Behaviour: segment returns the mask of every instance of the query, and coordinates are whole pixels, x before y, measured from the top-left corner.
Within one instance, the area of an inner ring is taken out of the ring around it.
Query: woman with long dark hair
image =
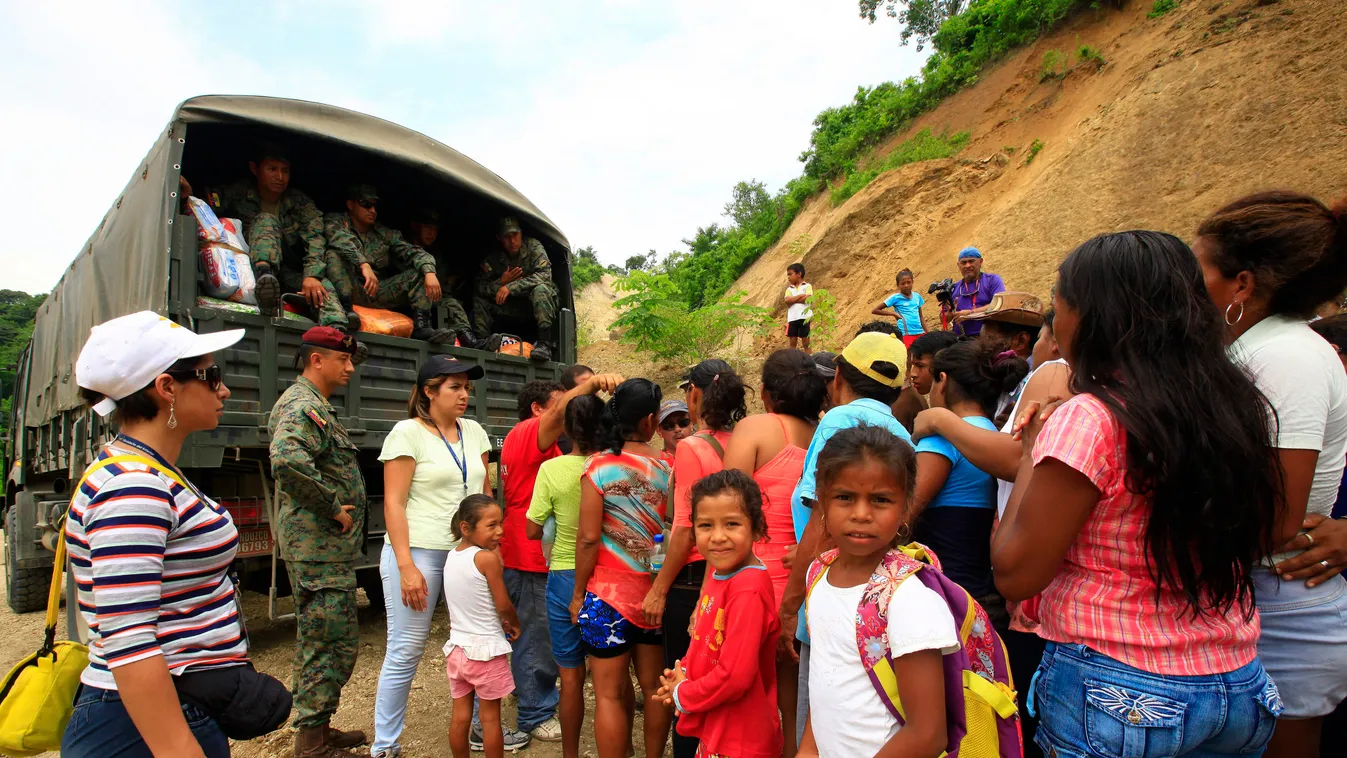
[[[1061,265],[1054,299],[1056,336],[1077,394],[1045,419],[1034,402],[1025,409],[1024,456],[1004,518],[993,538],[992,559],[997,589],[1010,601],[1041,595],[1041,636],[1049,642],[1028,698],[1041,720],[1035,740],[1046,754],[1125,755],[1144,747],[1147,755],[1257,755],[1268,741],[1281,706],[1276,687],[1257,659],[1258,620],[1254,607],[1254,566],[1278,545],[1277,523],[1282,483],[1276,455],[1268,443],[1271,418],[1267,402],[1245,373],[1225,356],[1221,321],[1190,250],[1171,234],[1134,231],[1102,235],[1080,245]]]
[[[570,608],[572,621],[578,625],[594,682],[596,702],[595,735],[600,758],[624,758],[631,739],[631,717],[623,694],[630,689],[629,668],[633,659],[644,698],[644,744],[647,758],[661,758],[667,738],[672,714],[656,696],[664,666],[660,627],[647,621],[642,605],[652,583],[649,565],[655,536],[663,532],[673,461],[647,443],[655,433],[662,394],[658,384],[636,377],[618,385],[603,414],[602,450],[590,458],[582,475],[580,513],[576,550],[575,587]]]
[[[1271,437],[1285,475],[1276,553],[1256,568],[1253,575],[1262,627],[1258,655],[1282,692],[1286,708],[1267,753],[1277,758],[1318,755],[1321,722],[1347,695],[1347,581],[1339,575],[1347,561],[1347,525],[1330,519],[1347,459],[1347,379],[1334,349],[1305,323],[1321,304],[1337,299],[1347,284],[1347,198],[1333,211],[1311,197],[1288,191],[1251,194],[1220,209],[1200,224],[1194,250],[1204,274],[1207,289],[1224,318],[1224,330],[1232,357],[1245,367],[1275,412],[1276,424]]]

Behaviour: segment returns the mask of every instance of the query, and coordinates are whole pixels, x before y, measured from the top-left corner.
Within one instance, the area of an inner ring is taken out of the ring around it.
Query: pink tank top
[[[762,491],[764,512],[767,525],[767,539],[755,544],[755,552],[765,565],[774,587],[776,608],[780,607],[789,573],[781,560],[796,543],[791,507],[793,492],[801,478],[807,450],[793,444],[785,424],[779,414],[772,414],[780,424],[786,444],[775,456],[753,474],[753,478]]]

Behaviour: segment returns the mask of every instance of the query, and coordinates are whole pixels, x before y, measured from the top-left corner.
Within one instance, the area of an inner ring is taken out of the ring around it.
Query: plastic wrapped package
[[[235,255],[237,250],[221,243],[212,243],[206,242],[200,244],[199,249],[201,263],[203,271],[203,288],[208,296],[221,299],[232,299],[239,291],[241,284]]]
[[[241,251],[246,254],[250,252],[249,246],[244,238],[242,221],[234,218],[225,218],[221,220],[224,233],[221,241]]]
[[[361,324],[361,331],[369,333],[401,337],[409,337],[414,329],[414,323],[410,317],[394,311],[366,307],[355,305],[353,310],[360,316]]]
[[[210,243],[225,242],[227,234],[224,224],[219,220],[214,211],[206,202],[194,196],[188,196],[187,200],[190,209],[197,222],[199,240]]]
[[[239,279],[239,290],[228,299],[233,301],[250,305],[256,305],[255,287],[256,281],[251,265],[251,258],[246,252],[234,251],[234,257],[236,269]]]

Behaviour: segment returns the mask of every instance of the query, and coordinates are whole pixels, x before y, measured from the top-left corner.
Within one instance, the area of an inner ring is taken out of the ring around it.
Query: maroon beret
[[[355,338],[336,328],[329,326],[317,326],[306,330],[302,336],[302,344],[354,355],[357,348]]]

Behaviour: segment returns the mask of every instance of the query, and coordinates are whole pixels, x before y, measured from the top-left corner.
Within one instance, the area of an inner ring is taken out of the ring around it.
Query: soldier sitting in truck
[[[516,217],[501,218],[497,238],[501,246],[488,254],[482,263],[477,282],[474,304],[474,324],[479,334],[489,335],[502,317],[523,321],[530,318],[537,323],[537,337],[532,352],[532,358],[543,361],[551,360],[554,349],[552,338],[553,325],[558,311],[558,290],[553,280],[551,263],[541,243],[533,237],[525,237]]]
[[[366,183],[348,187],[345,212],[324,215],[324,228],[327,245],[327,274],[344,306],[348,311],[352,303],[364,306],[395,309],[410,306],[415,327],[411,337],[437,344],[452,343],[456,335],[465,346],[476,347],[464,309],[452,296],[444,295],[436,270],[436,261],[427,251],[405,240],[398,231],[377,223],[379,197],[376,189]],[[447,304],[450,328],[434,328],[430,311],[438,301]]]
[[[242,221],[256,281],[255,293],[260,314],[271,317],[278,316],[282,291],[301,292],[307,302],[319,315],[319,324],[341,327],[351,331],[359,328],[358,320],[352,323],[341,307],[335,289],[327,279],[322,216],[315,204],[303,193],[290,187],[291,164],[284,149],[273,143],[262,143],[255,150],[248,166],[254,179],[243,179],[207,194],[207,199],[220,216],[237,218]],[[185,192],[192,192],[184,177],[181,182]]]

